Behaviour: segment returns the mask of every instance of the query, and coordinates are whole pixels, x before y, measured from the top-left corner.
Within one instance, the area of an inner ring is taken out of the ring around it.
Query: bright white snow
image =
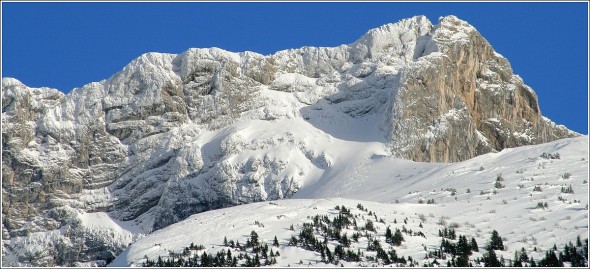
[[[262,240],[270,244],[276,234],[281,244],[278,266],[298,266],[301,259],[303,265],[324,266],[318,254],[286,245],[291,235],[297,235],[299,230],[291,231],[287,228],[292,224],[297,227],[314,215],[333,213],[335,205],[344,205],[358,211],[355,207],[359,202],[385,220],[385,224],[377,223],[379,234],[383,235],[386,225],[401,228],[400,221],[409,217],[408,228],[413,229],[426,217],[423,222],[426,238],[405,236],[406,242],[396,249],[398,255],[411,256],[421,262],[425,254],[423,243],[429,250],[439,246],[438,229],[442,229],[441,221],[458,226],[457,233],[475,237],[483,249],[493,229],[505,238],[506,251],[498,251],[498,255],[511,259],[514,250],[524,247],[537,260],[543,257],[544,251],[555,244],[559,246],[580,237],[588,238],[588,136],[560,140],[545,144],[509,149],[480,156],[463,162],[450,164],[417,163],[385,156],[382,148],[368,143],[339,140],[325,145],[325,153],[337,157],[317,181],[306,181],[293,199],[250,204],[196,214],[185,220],[148,235],[133,244],[113,261],[110,266],[140,266],[146,256],[153,260],[160,256],[167,257],[169,251],[179,252],[192,242],[204,245],[208,253],[214,253],[221,249],[224,236],[244,243],[252,230],[256,231]],[[547,159],[540,157],[543,153],[553,154],[559,153],[561,159]],[[561,193],[561,187],[572,185],[574,194]],[[536,208],[537,202],[548,202],[548,209]],[[499,176],[504,187],[496,189],[494,184]],[[432,198],[437,204],[420,204]],[[357,247],[366,248],[366,242],[360,241]],[[541,186],[542,192],[533,191],[534,186]],[[571,174],[570,178],[563,178],[565,173]],[[258,220],[264,227],[254,224]],[[532,252],[536,245],[538,252]],[[344,262],[345,265],[359,265]],[[392,223],[395,218],[399,224]],[[480,256],[481,252],[471,258]]]

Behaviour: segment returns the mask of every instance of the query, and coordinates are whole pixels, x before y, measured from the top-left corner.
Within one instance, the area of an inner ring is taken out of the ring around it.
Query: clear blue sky
[[[440,16],[455,15],[475,26],[497,51],[509,59],[516,74],[520,75],[538,94],[542,114],[576,131],[588,134],[588,3],[387,3],[2,3],[2,77],[15,77],[31,87],[49,86],[67,92],[76,87],[110,77],[133,59],[146,52],[180,53],[189,48],[213,46],[236,52],[249,50],[268,55],[279,50],[304,46],[335,46],[353,42],[369,29],[416,15],[425,15],[435,24]]]

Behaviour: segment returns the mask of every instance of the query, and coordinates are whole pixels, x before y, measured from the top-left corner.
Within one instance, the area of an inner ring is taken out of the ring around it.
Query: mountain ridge
[[[370,148],[378,156],[388,156],[426,162],[457,162],[510,147],[542,143],[579,134],[556,125],[541,115],[536,95],[511,69],[508,61],[496,52],[471,25],[453,16],[442,17],[436,27],[421,15],[369,31],[352,44],[335,47],[307,47],[285,50],[266,56],[252,52],[234,53],[215,48],[188,50],[181,54],[145,53],[108,79],[88,84],[65,94],[50,88],[30,88],[12,78],[2,78],[3,203],[3,238],[22,237],[35,232],[55,231],[64,227],[83,233],[88,232],[73,220],[81,212],[107,212],[115,219],[135,222],[145,231],[162,228],[198,212],[252,202],[292,197],[303,186],[327,180],[337,162],[356,161],[353,151],[335,150],[328,145],[338,145],[342,148]],[[76,259],[113,258],[128,242],[81,242],[70,234],[61,234],[51,248],[63,251],[43,255],[38,264],[72,264]],[[365,179],[362,171],[350,176],[350,187]],[[68,252],[81,246],[102,251]]]

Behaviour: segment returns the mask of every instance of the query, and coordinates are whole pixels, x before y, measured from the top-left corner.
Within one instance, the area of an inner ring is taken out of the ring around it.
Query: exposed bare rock
[[[55,89],[27,87],[13,78],[2,78],[2,203],[4,248],[10,257],[4,265],[75,265],[79,262],[109,259],[133,240],[134,236],[167,226],[198,212],[245,203],[291,197],[307,181],[314,181],[338,159],[318,148],[315,138],[348,139],[348,134],[338,133],[314,121],[312,117],[337,124],[360,122],[367,118],[379,118],[381,133],[377,135],[393,156],[425,162],[454,162],[506,148],[545,142],[578,135],[542,117],[535,92],[511,71],[510,65],[472,26],[452,16],[443,18],[435,26],[423,15],[371,30],[354,43],[331,48],[307,47],[282,51],[266,56],[251,52],[235,53],[217,49],[190,49],[181,54],[147,53],[134,60],[121,71],[106,80],[88,84],[65,95]],[[118,225],[133,227],[127,230],[109,227],[90,228],[85,216],[105,213]],[[311,120],[317,129],[313,132],[297,129],[291,122]],[[39,240],[32,243],[22,239],[32,235]],[[109,232],[117,238],[109,242]]]
[[[392,153],[397,156],[418,161],[435,162],[453,162],[465,160],[485,153],[499,151],[506,148],[543,143],[566,137],[572,137],[578,135],[562,126],[558,126],[542,116],[536,95],[532,89],[524,84],[521,78],[513,74],[509,62],[499,54],[495,52],[488,42],[471,26],[455,17],[449,16],[442,19],[422,41],[425,47],[437,47],[436,53],[426,48],[417,60],[404,69],[398,81],[397,93],[391,96],[388,104],[389,113],[383,127],[390,141]]]

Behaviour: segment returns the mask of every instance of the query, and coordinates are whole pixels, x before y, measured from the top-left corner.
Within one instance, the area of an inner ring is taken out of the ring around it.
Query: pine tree
[[[259,239],[258,235],[255,231],[251,231],[251,234],[250,241],[252,245],[252,246],[256,246],[259,245],[259,240],[257,239]]]
[[[268,259],[268,254],[267,254],[269,249],[267,244],[265,243],[262,248],[262,255],[264,259]]]
[[[279,247],[279,243],[277,238],[275,235],[273,242],[273,246],[278,247]]]
[[[455,266],[460,267],[468,267],[469,265],[468,256],[463,256],[461,255],[457,257],[455,264]]]
[[[485,252],[483,256],[484,264],[487,267],[501,267],[502,265],[498,259],[494,250],[490,248],[486,254]]]
[[[479,252],[479,248],[475,238],[472,237],[471,244],[471,250],[474,252]]]
[[[521,262],[520,258],[518,254],[518,251],[515,251],[514,254],[514,260],[512,266],[515,267],[523,267],[522,260]]]
[[[494,250],[504,250],[504,247],[502,238],[501,238],[496,230],[493,230],[488,248]]]
[[[201,266],[204,267],[212,267],[213,265],[213,263],[209,256],[206,252],[202,254],[201,259]]]
[[[344,254],[344,250],[342,246],[343,245],[338,244],[335,248],[334,252],[334,256],[339,257],[337,258],[341,259],[343,258],[345,253]]]
[[[526,262],[528,260],[528,256],[524,247],[522,247],[521,250],[519,260],[522,262]]]
[[[546,252],[545,258],[542,259],[539,263],[540,266],[545,267],[563,267],[563,262],[560,262],[555,253],[553,250],[550,250]]]
[[[327,246],[326,249],[326,256],[328,263],[332,263],[334,261],[334,257],[333,257],[331,252]]]
[[[380,247],[377,249],[377,253],[376,257],[377,259],[381,259],[385,265],[391,264],[391,261],[389,257],[385,251]]]
[[[369,219],[367,220],[366,221],[365,228],[366,230],[373,231],[374,233],[375,229],[373,222]]]
[[[248,267],[253,267],[253,263],[252,260],[246,252],[245,257],[246,261],[245,262],[245,266]]]
[[[391,230],[389,226],[386,229],[385,237],[386,243],[390,243],[390,244],[392,243],[392,239],[393,235]]]
[[[466,237],[462,235],[460,235],[459,238],[457,245],[457,255],[466,257],[467,256],[471,255],[472,253],[470,244],[468,243]]]
[[[233,259],[232,254],[230,249],[228,249],[227,256],[226,260],[228,261],[226,262],[230,264],[229,267],[230,265],[231,267],[231,263]]]
[[[258,253],[256,253],[255,256],[253,264],[253,266],[258,267],[262,266],[261,265],[260,260]]]
[[[297,246],[298,242],[297,238],[293,235],[292,236],[289,242],[289,245],[293,246]]]
[[[350,245],[350,240],[348,238],[346,233],[343,233],[342,238],[341,236],[341,241],[342,245],[343,245],[347,247],[351,246]]]
[[[398,258],[398,262],[402,264],[402,265],[406,264],[406,259],[402,256],[399,260]]]
[[[559,253],[559,259],[558,257],[559,265],[560,263],[563,267],[563,261],[564,257],[562,252]]]
[[[191,263],[193,264],[192,266],[196,267],[198,263],[200,257],[199,257],[198,253],[195,252],[192,258],[191,259]]]
[[[396,229],[396,231],[392,238],[392,244],[396,246],[402,245],[401,244],[404,240],[403,235],[402,235],[400,230],[398,229]]]

